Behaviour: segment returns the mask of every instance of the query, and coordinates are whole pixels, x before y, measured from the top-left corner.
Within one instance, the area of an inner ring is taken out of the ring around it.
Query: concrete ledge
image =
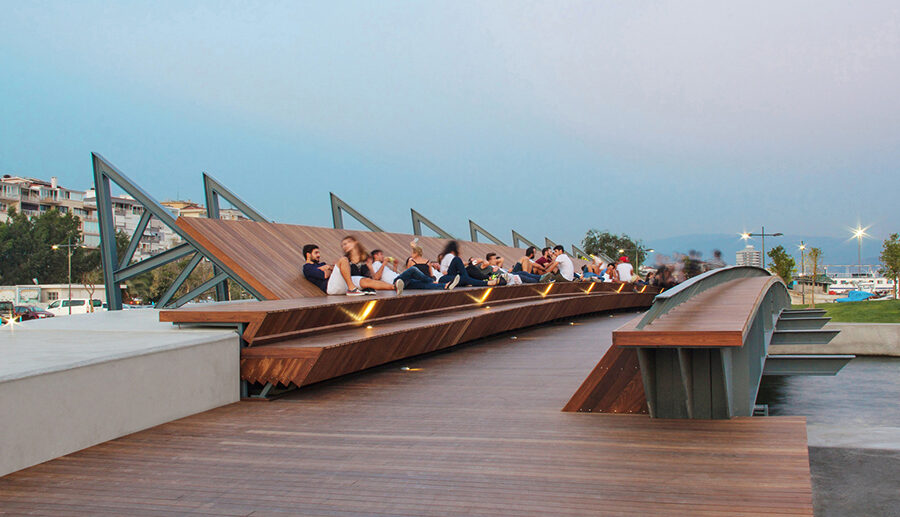
[[[841,331],[828,345],[780,346],[771,346],[769,352],[773,354],[839,354],[900,356],[900,324],[886,323],[829,323],[824,329],[837,329]]]
[[[0,361],[13,357],[0,373],[0,476],[115,438],[239,400],[239,341],[235,332],[224,330],[202,331],[180,331],[155,320],[156,310],[141,315],[127,314],[109,315],[96,319],[92,314],[81,320],[57,321],[50,325],[32,325],[14,330],[0,329]],[[13,362],[17,364],[18,372],[7,366]],[[61,352],[66,347],[72,350],[68,356]],[[84,344],[93,340],[94,346]]]

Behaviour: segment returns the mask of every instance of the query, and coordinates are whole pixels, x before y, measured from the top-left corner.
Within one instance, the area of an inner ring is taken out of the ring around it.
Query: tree
[[[894,284],[893,295],[896,300],[898,297],[898,288],[900,288],[900,235],[893,233],[883,243],[883,249],[880,255],[882,266],[879,270],[879,273],[893,280]]]
[[[810,304],[810,308],[815,308],[815,282],[819,274],[818,269],[820,261],[823,255],[822,249],[815,247],[809,249],[807,256],[812,284]]]
[[[602,254],[614,259],[623,254],[629,257],[636,270],[646,257],[646,248],[644,248],[640,240],[635,241],[626,234],[616,235],[606,231],[601,232],[596,229],[591,229],[587,233],[582,242],[582,248],[587,253],[597,255]],[[619,252],[620,248],[625,252]]]
[[[783,280],[785,284],[790,285],[793,279],[796,264],[794,259],[786,252],[783,246],[780,245],[771,249],[767,254],[770,258],[772,263],[769,269],[771,272],[776,274]]]
[[[30,284],[34,278],[43,283],[66,283],[68,278],[68,251],[66,248],[52,249],[54,245],[81,242],[80,220],[71,214],[62,214],[54,209],[31,218],[11,208],[7,222],[0,223],[0,284]],[[92,260],[92,252],[81,248],[72,248],[72,278],[78,278],[85,272],[95,268],[100,260]]]

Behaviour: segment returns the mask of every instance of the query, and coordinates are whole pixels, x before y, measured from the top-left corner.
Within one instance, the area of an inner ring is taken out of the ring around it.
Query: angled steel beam
[[[538,246],[524,237],[516,231],[512,229],[512,247],[519,248],[524,247],[519,244],[522,243],[538,248]]]
[[[591,260],[591,256],[573,244],[571,246],[573,257],[580,258],[584,260]]]
[[[201,254],[194,252],[194,254],[190,261],[176,278],[157,303],[155,308],[164,308],[198,265],[202,261],[203,257]]]
[[[228,278],[228,273],[223,272],[218,275],[216,275],[199,286],[176,300],[175,307],[179,307],[213,287],[218,283],[227,278]]]
[[[500,239],[496,237],[479,225],[475,223],[470,219],[469,221],[470,233],[472,242],[479,242],[477,238],[478,233],[480,233],[493,243],[502,246],[507,246]]]
[[[269,222],[268,219],[207,173],[202,172],[207,212],[208,219],[219,219],[220,206],[219,201],[220,196],[250,219],[259,222]],[[216,286],[216,297],[217,301],[225,301],[229,299],[228,281],[226,280]],[[217,266],[213,266],[213,272],[214,276],[221,272]]]
[[[413,226],[413,235],[422,236],[422,226],[423,224],[437,234],[441,238],[454,240],[455,238],[450,233],[444,230],[431,221],[415,210],[411,209],[412,222]]]
[[[149,222],[152,217],[152,213],[145,210],[131,238],[129,245],[124,254],[119,264],[119,269],[122,269],[128,266],[137,248]]]
[[[549,247],[552,248],[556,246],[557,244],[549,239],[550,238],[545,237],[545,247]]]
[[[136,184],[98,153],[92,153],[92,159],[100,227],[101,249],[101,261],[103,268],[108,306],[109,310],[122,310],[122,300],[118,282],[185,256],[196,250],[228,276],[240,284],[245,290],[258,299],[265,299],[259,292],[243,280],[220,260],[204,248],[192,237],[180,228],[172,214],[142,188]],[[110,182],[114,183],[141,204],[144,210],[161,221],[183,240],[183,244],[140,262],[119,269],[111,191]]]
[[[330,197],[333,219],[333,225],[335,229],[344,229],[342,211],[347,213],[365,226],[371,231],[376,232],[383,232],[383,230],[373,222],[351,207],[333,193],[330,193]]]
[[[189,243],[183,243],[137,263],[118,270],[115,273],[114,278],[116,282],[122,282],[141,274],[151,270],[182,258],[196,251]]]
[[[856,357],[853,355],[770,355],[766,358],[763,376],[807,375],[835,375],[848,363]]]
[[[250,219],[259,222],[271,222],[267,218],[260,213],[207,173],[203,171],[203,180],[207,211],[207,217],[211,219],[219,219],[219,198],[220,196]]]

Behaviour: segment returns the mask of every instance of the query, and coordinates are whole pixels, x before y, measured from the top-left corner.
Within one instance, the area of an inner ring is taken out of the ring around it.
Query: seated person
[[[551,254],[551,248],[547,247],[542,249],[542,256],[535,260],[535,264],[539,267],[543,274],[548,272],[548,265],[553,262]]]
[[[633,266],[629,262],[628,257],[624,255],[620,257],[618,265],[616,267],[618,273],[619,279],[622,282],[631,283],[634,272]]]
[[[567,255],[562,245],[558,245],[553,248],[553,254],[554,260],[546,268],[547,272],[541,278],[542,282],[554,281],[565,282],[570,282],[575,280],[574,265],[572,261]]]
[[[371,251],[370,258],[371,262],[370,269],[372,273],[372,279],[379,280],[393,284],[399,273],[395,270],[396,266],[396,261],[393,257],[389,257],[385,260],[383,250],[376,249]]]
[[[460,251],[459,242],[452,240],[447,243],[441,256],[440,271],[443,276],[438,281],[444,283],[453,279],[458,274],[460,278],[459,284],[463,286],[478,286],[478,287],[498,285],[500,279],[485,280],[473,278],[470,276],[463,262],[459,257]]]
[[[329,295],[336,295],[345,294],[351,296],[357,296],[365,294],[362,289],[373,290],[395,290],[394,285],[367,277],[369,269],[366,263],[368,254],[359,242],[353,236],[347,236],[342,240],[341,245],[344,255],[334,266],[328,266],[320,262],[320,253],[317,245],[311,244],[304,246],[304,254],[306,261],[304,265],[304,276]],[[324,280],[324,289],[322,284]]]
[[[619,281],[618,273],[614,264],[610,263],[607,268],[603,275],[603,281],[609,283],[618,283]]]
[[[526,250],[525,255],[514,266],[511,272],[514,273],[521,271],[531,274],[535,274],[539,276],[543,274],[545,270],[543,266],[537,263],[534,259],[537,249],[533,246],[529,246]]]
[[[398,275],[393,281],[399,295],[405,288],[409,289],[452,290],[457,286],[460,280],[459,275],[449,278],[447,282],[442,283],[436,282],[434,277],[431,274],[431,269],[426,260],[424,264],[413,262],[412,265]],[[408,262],[414,260],[425,260],[422,256],[423,250],[414,241],[411,245],[412,251],[412,256]]]

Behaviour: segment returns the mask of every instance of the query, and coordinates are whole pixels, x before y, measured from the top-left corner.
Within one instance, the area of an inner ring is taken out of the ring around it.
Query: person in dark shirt
[[[333,271],[333,266],[321,262],[320,250],[316,244],[306,244],[303,249],[305,261],[303,268],[303,273],[305,278],[320,288],[323,292],[327,292],[328,280]]]

